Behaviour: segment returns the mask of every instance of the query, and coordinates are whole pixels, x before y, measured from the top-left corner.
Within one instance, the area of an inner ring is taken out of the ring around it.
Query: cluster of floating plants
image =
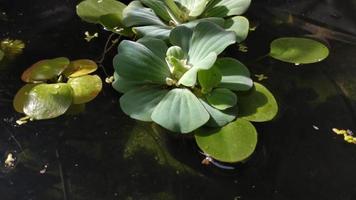
[[[69,111],[71,107],[75,107],[82,106],[96,97],[102,88],[102,82],[100,76],[89,74],[97,70],[97,64],[93,61],[84,59],[71,61],[68,58],[62,57],[59,58],[49,59],[40,61],[34,64],[23,72],[21,79],[27,84],[18,91],[13,101],[15,110],[26,115],[26,116],[17,121],[20,124],[27,122],[27,120],[39,120],[55,118]]]
[[[115,71],[112,87],[123,94],[120,99],[120,106],[124,113],[137,120],[156,123],[173,133],[190,134],[195,138],[197,144],[207,158],[229,163],[233,163],[245,160],[253,153],[257,142],[257,132],[252,122],[263,122],[272,120],[278,113],[278,104],[270,91],[259,83],[253,82],[248,68],[235,58],[218,56],[230,45],[244,41],[249,33],[249,21],[241,15],[248,9],[251,0],[146,0],[132,1],[128,6],[116,0],[83,0],[77,7],[77,14],[85,21],[102,25],[104,29],[134,40],[122,40],[118,47],[118,52],[113,61]],[[15,110],[26,114],[26,119],[49,119],[66,113],[72,104],[83,104],[93,99],[101,89],[101,79],[97,76],[87,75],[97,69],[95,62],[86,60],[70,61],[64,57],[50,60],[40,61],[24,72],[22,78],[27,84],[17,94],[14,101]],[[321,43],[309,38],[280,38],[272,42],[269,56],[278,60],[299,65],[321,61],[328,56],[328,49]]]

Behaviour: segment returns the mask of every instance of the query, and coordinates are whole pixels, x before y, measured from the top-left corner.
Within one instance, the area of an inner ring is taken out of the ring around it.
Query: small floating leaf
[[[233,163],[245,160],[247,158],[254,152],[257,142],[257,133],[255,127],[249,122],[243,119],[237,119],[236,121],[232,122],[221,128],[217,129],[205,128],[201,128],[195,131],[195,138],[198,145],[200,149],[215,159],[224,162]]]
[[[248,92],[239,94],[238,104],[239,108],[239,116],[247,120],[255,122],[260,122],[269,121],[273,119],[277,115],[278,111],[278,105],[274,97],[270,91],[261,84],[254,82],[255,87]]]
[[[323,60],[328,57],[329,53],[329,49],[323,44],[315,40],[311,39],[304,38],[288,37],[280,38],[275,40],[271,43],[270,56],[278,60],[290,63],[298,64],[307,64],[319,62]]]
[[[66,69],[70,62],[68,58],[62,57],[58,57],[60,58],[42,60],[34,64],[29,68],[23,72],[21,79],[25,82],[39,82],[49,80],[57,77],[58,76]]]
[[[81,104],[86,103],[92,100],[98,95],[102,88],[102,82],[99,76],[95,75],[87,75],[78,77],[74,78],[70,78],[67,83],[72,87],[73,91],[73,103],[76,104]]]
[[[20,113],[23,113],[23,110],[25,102],[27,99],[29,93],[32,89],[33,87],[37,85],[38,84],[27,84],[21,88],[16,94],[13,101],[13,106],[16,111]]]
[[[80,60],[71,61],[69,65],[65,70],[63,73],[66,77],[71,78],[77,77],[89,74],[97,70],[98,66],[97,65],[94,61],[86,59],[78,59]]]
[[[211,93],[206,96],[207,100],[211,106],[215,107],[216,109],[223,110],[230,108],[235,106],[237,102],[237,95],[228,89],[224,88],[216,88],[218,89],[214,89]]]
[[[72,99],[73,93],[72,89],[69,84],[63,83],[58,83],[56,84],[39,84],[33,87],[28,94],[26,100],[24,101],[24,105],[23,110],[25,114],[34,119],[38,120],[45,119],[49,119],[57,117],[65,113],[72,103]]]
[[[101,16],[109,14],[117,14],[121,20],[122,18],[122,11],[127,6],[119,1],[113,0],[86,0],[81,2],[81,3],[77,5],[77,13],[80,18],[88,22],[95,23],[99,23],[100,19]]]

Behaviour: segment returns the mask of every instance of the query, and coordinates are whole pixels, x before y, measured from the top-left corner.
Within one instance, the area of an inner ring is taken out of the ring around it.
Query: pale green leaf
[[[244,13],[248,8],[250,6],[251,0],[211,0],[204,14],[207,17],[225,17],[229,16],[240,15]]]
[[[208,2],[208,0],[176,0],[176,2],[178,2],[179,7],[187,13],[188,13],[188,16],[193,17],[197,17],[203,13],[205,9]]]
[[[177,88],[170,91],[161,101],[155,109],[152,115],[152,120],[158,124],[169,130],[174,132],[187,133],[191,132],[205,124],[209,119],[209,114],[203,106],[195,95],[187,89],[183,88]]]
[[[207,70],[202,70],[198,72],[198,80],[201,87],[201,91],[205,94],[211,92],[212,89],[219,85],[222,78],[222,75],[220,71],[217,67],[213,67]]]
[[[234,163],[246,160],[254,151],[256,147],[257,141],[257,133],[255,127],[249,122],[245,120],[241,119],[237,119],[237,120],[228,124],[220,129],[212,129],[202,128],[198,129],[195,133],[195,138],[198,145],[201,150],[213,158],[219,161],[231,163]]]
[[[149,7],[163,20],[167,22],[171,20],[170,16],[167,10],[168,9],[164,2],[161,0],[140,0],[142,3],[148,7]]]
[[[122,13],[126,5],[116,0],[85,0],[83,1],[77,5],[77,9],[76,10],[79,17],[85,21],[93,23],[100,23],[100,17],[104,15],[111,14],[115,14],[117,15],[119,20],[123,19],[122,18]]]
[[[323,44],[315,40],[311,39],[304,38],[288,37],[280,38],[275,40],[271,43],[270,56],[278,60],[299,65],[300,64],[307,64],[319,62],[323,60],[328,57],[329,53],[329,49]]]
[[[171,28],[169,27],[157,25],[152,25],[148,26],[140,26],[132,28],[133,32],[139,36],[140,37],[154,37],[154,38],[166,40],[168,38],[171,31]]]
[[[209,120],[205,125],[211,127],[221,127],[227,124],[235,119],[237,114],[237,109],[232,108],[231,110],[229,109],[223,111],[217,110],[219,109],[214,108],[208,104],[205,100],[199,99],[203,105],[210,115],[210,119]]]
[[[83,104],[88,102],[92,100],[98,95],[102,88],[102,82],[99,76],[95,75],[86,75],[78,77],[68,79],[68,84],[72,87],[73,91],[73,103],[76,104]]]
[[[242,63],[235,59],[231,58],[221,58],[216,61],[214,68],[215,67],[217,67],[220,71],[222,75],[221,83],[219,87],[227,88],[236,91],[244,91],[248,90],[253,86],[253,82],[251,78],[250,77],[250,73],[246,66]]]
[[[272,93],[266,88],[261,84],[254,82],[255,87],[251,91],[244,93],[239,94],[238,102],[239,110],[239,116],[247,120],[255,122],[263,122],[272,120],[276,116],[278,112],[278,105]]]
[[[217,109],[222,110],[226,110],[226,109],[234,107],[237,103],[237,98],[236,94],[232,92],[228,89],[224,88],[216,88],[210,93],[206,95],[206,98],[210,105]]]
[[[170,42],[173,45],[181,47],[185,54],[187,55],[189,50],[191,38],[192,38],[193,33],[192,29],[188,28],[184,26],[178,26],[172,30],[169,36]]]
[[[114,82],[112,84],[113,88],[117,91],[123,93],[127,92],[132,89],[142,86],[144,84],[140,81],[136,81],[128,79],[123,78],[119,76],[115,71],[114,73]]]
[[[168,48],[166,44],[163,40],[155,38],[149,37],[145,37],[138,40],[137,41],[137,42],[142,44],[152,51],[155,55],[161,58],[163,58],[167,55],[166,54]]]
[[[123,14],[123,21],[124,25],[128,27],[132,26],[136,26],[153,25],[166,26],[166,25],[154,12],[151,8],[147,8],[142,5],[140,1],[133,1],[124,9]]]
[[[134,89],[133,89],[125,93],[120,99],[120,106],[123,111],[124,112],[132,118],[135,119],[143,121],[152,121],[151,116],[155,108],[162,99],[168,92],[168,90],[165,90],[158,87],[142,87]]]
[[[196,25],[202,22],[208,22],[213,23],[220,26],[220,27],[224,27],[225,21],[225,19],[217,17],[208,17],[206,18],[196,19],[185,23],[181,25],[192,29],[196,26]]]
[[[177,46],[170,46],[166,53],[167,58],[168,57],[173,57],[178,59],[181,60],[185,58],[185,55],[181,47]]]
[[[226,20],[225,25],[225,29],[228,31],[234,31],[236,35],[236,41],[239,43],[243,41],[247,38],[249,31],[249,23],[248,19],[242,16],[236,16]]]

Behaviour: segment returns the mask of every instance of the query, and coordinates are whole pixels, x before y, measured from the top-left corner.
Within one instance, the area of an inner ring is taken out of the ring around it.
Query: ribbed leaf
[[[209,119],[209,114],[194,94],[187,89],[183,88],[177,88],[170,91],[161,101],[155,109],[152,115],[152,120],[162,126],[174,132],[188,133],[198,128],[206,123]]]
[[[205,16],[210,17],[224,17],[229,16],[240,15],[244,13],[248,8],[250,6],[251,0],[211,0],[204,14]]]
[[[120,99],[120,106],[123,111],[132,118],[135,119],[143,121],[152,121],[151,116],[155,108],[162,99],[168,92],[168,90],[165,90],[158,87],[141,87],[129,91],[124,94]]]
[[[140,81],[136,81],[127,79],[120,77],[115,71],[114,73],[114,82],[112,84],[113,88],[117,91],[123,93],[128,92],[128,91],[141,86],[144,84]]]
[[[149,7],[163,20],[167,22],[171,20],[170,16],[167,10],[168,9],[162,0],[140,0],[142,3],[148,7]]]
[[[187,12],[190,17],[197,17],[203,13],[206,6],[208,2],[208,0],[176,0],[182,9],[183,8]]]
[[[228,32],[223,29],[217,25],[213,23],[209,22],[201,22],[194,29],[188,54],[189,56],[189,63],[194,66],[200,62],[201,60],[206,58],[209,54],[213,52],[218,55],[228,46],[236,42],[236,35],[232,32]]]
[[[165,40],[169,38],[169,35],[171,31],[171,28],[166,26],[156,25],[151,25],[149,26],[141,26],[135,27],[132,29],[134,33],[135,33],[140,37],[146,37],[144,36],[150,37],[154,37],[156,38]]]
[[[214,89],[211,93],[206,95],[207,100],[211,106],[212,106],[217,109],[221,110],[225,110],[227,109],[235,106],[237,102],[237,98],[236,94],[232,92],[228,89],[224,88],[216,88],[218,89]]]
[[[128,80],[139,81],[143,83],[162,84],[166,84],[166,77],[170,77],[170,72],[168,67],[165,62],[164,58],[160,58],[156,55],[149,49],[140,43],[125,40],[120,43],[118,50],[118,55],[116,55],[113,62],[115,70],[118,74],[120,76]]]
[[[210,106],[205,100],[199,99],[203,105],[210,115],[210,118],[206,125],[210,127],[221,127],[227,124],[232,121],[236,118],[237,113],[236,109],[221,111]]]
[[[249,31],[249,23],[248,19],[242,16],[236,16],[229,19],[227,19],[225,25],[225,29],[228,31],[234,31],[236,35],[236,41],[239,43],[243,41],[247,38]]]
[[[166,26],[164,22],[157,16],[151,8],[147,8],[142,5],[140,1],[133,1],[124,9],[123,14],[123,21],[124,25],[128,27],[133,26],[151,25],[155,25]]]
[[[250,73],[248,69],[246,68],[244,64],[243,64],[237,60],[232,58],[222,58],[217,60],[214,67],[218,67],[222,75],[221,85],[220,83],[219,87],[227,88],[236,91],[244,91],[248,90],[253,86],[253,82],[250,77]]]
[[[168,48],[166,44],[163,40],[150,37],[145,37],[138,40],[137,41],[137,42],[142,44],[152,51],[155,55],[161,58],[163,58],[167,55],[166,54]]]
[[[208,70],[202,70],[198,72],[198,77],[199,83],[202,89],[201,90],[203,94],[209,93],[215,87],[219,85],[222,78],[222,75],[220,71],[217,67],[213,67]]]
[[[193,33],[192,29],[188,28],[184,26],[178,26],[172,30],[169,36],[170,42],[173,45],[181,47],[185,54],[188,55],[189,47],[190,47],[190,43]]]

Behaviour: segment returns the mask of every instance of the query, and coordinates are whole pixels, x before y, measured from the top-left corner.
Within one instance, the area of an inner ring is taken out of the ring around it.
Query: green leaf
[[[166,40],[169,36],[171,29],[172,28],[164,26],[156,25],[152,25],[148,26],[141,26],[132,28],[133,32],[139,36],[140,37],[154,37],[154,38]]]
[[[225,110],[229,108],[234,107],[237,103],[237,98],[236,94],[232,92],[228,89],[224,88],[216,88],[218,89],[214,89],[211,93],[206,95],[207,100],[211,106],[212,106],[217,109],[221,110]]]
[[[39,84],[35,86],[28,92],[26,100],[24,103],[23,109],[24,113],[34,119],[38,120],[45,119],[49,119],[57,117],[65,113],[72,103],[73,90],[69,84],[63,83],[59,83],[55,84]]]
[[[202,128],[198,129],[195,133],[195,138],[198,145],[201,150],[215,159],[223,162],[234,163],[246,160],[254,151],[257,143],[257,133],[255,127],[249,122],[245,120],[241,119],[237,119],[236,121],[232,122],[225,126],[220,129],[212,129]]]
[[[188,54],[189,56],[189,63],[194,66],[204,59],[213,52],[217,55],[223,52],[226,47],[236,42],[236,37],[234,33],[226,31],[217,25],[213,23],[209,22],[202,22],[197,25],[193,31],[193,33]]]
[[[214,108],[208,104],[205,100],[201,99],[199,99],[200,101],[203,105],[210,115],[210,117],[209,121],[204,125],[211,127],[221,127],[227,124],[232,121],[236,118],[237,113],[236,109],[232,108],[231,110],[229,109],[222,111],[219,110]]]
[[[205,11],[204,15],[207,17],[225,17],[229,16],[240,15],[244,13],[248,8],[250,6],[251,0],[211,0]]]
[[[61,74],[66,69],[70,62],[68,59],[69,58],[61,57],[60,58],[50,59],[40,61],[34,64],[29,68],[24,71],[21,78],[24,82],[40,82],[49,80],[55,78]]]
[[[97,65],[94,61],[87,59],[82,59],[78,60],[75,60],[70,62],[70,63],[63,73],[66,77],[71,78],[77,77],[89,74],[97,70],[98,66]]]
[[[177,60],[181,60],[185,58],[185,55],[181,47],[177,46],[173,46],[169,47],[169,48],[166,53],[166,57],[173,57],[179,59]]]
[[[236,40],[239,44],[240,43],[246,39],[248,35],[249,31],[249,23],[248,19],[242,16],[236,16],[226,20],[225,25],[225,30],[230,31],[234,31],[236,35]]]
[[[173,45],[181,47],[185,54],[188,54],[191,39],[193,34],[193,30],[184,26],[178,26],[172,30],[169,36],[170,42]]]
[[[153,25],[166,26],[166,25],[154,12],[151,8],[147,8],[142,5],[141,2],[137,1],[133,1],[124,9],[123,14],[123,22],[125,26],[129,27],[134,26]]]
[[[100,17],[105,15],[112,14],[116,14],[118,18],[117,19],[121,20],[122,18],[122,13],[126,5],[116,0],[85,0],[83,1],[77,5],[77,7],[76,11],[78,16],[85,21],[92,23],[100,23]]]
[[[181,9],[185,10],[188,15],[189,16],[195,18],[193,17],[197,17],[203,13],[205,9],[208,2],[208,0],[176,0],[180,5]]]
[[[184,133],[188,133],[198,128],[206,123],[209,119],[209,114],[194,94],[187,89],[183,88],[176,88],[169,91],[154,110],[151,117],[153,121],[167,129],[174,132]]]
[[[200,85],[202,89],[202,93],[206,94],[207,93],[211,92],[211,91],[214,87],[218,86],[222,78],[222,75],[220,71],[217,67],[213,67],[207,70],[202,70],[198,72],[198,80]]]
[[[170,76],[170,72],[168,67],[164,59],[157,56],[150,49],[139,43],[125,40],[120,43],[118,50],[118,55],[116,55],[113,62],[115,70],[118,74],[120,76],[128,80],[136,81],[140,81],[147,84],[166,84],[166,78]]]
[[[311,39],[304,38],[288,37],[280,38],[275,40],[271,43],[270,52],[270,56],[278,60],[290,63],[293,63],[297,65],[302,64],[307,64],[319,62],[323,60],[328,57],[329,51],[327,47],[323,44],[315,40]]]
[[[163,1],[161,0],[141,0],[142,3],[148,7],[149,7],[162,19],[167,22],[171,20],[170,16],[167,10],[167,8]]]
[[[278,112],[278,105],[272,93],[266,88],[261,84],[254,82],[255,87],[252,90],[246,93],[239,94],[238,104],[239,108],[239,116],[247,120],[255,122],[263,122],[272,120],[276,116]]]
[[[0,62],[4,57],[4,53],[1,49],[0,52]]]
[[[142,44],[152,51],[155,55],[161,58],[163,58],[167,55],[166,54],[168,48],[166,44],[163,40],[150,37],[145,37],[138,40],[137,41],[137,42]]]
[[[230,89],[234,91],[244,91],[248,90],[253,86],[253,82],[251,78],[250,77],[250,73],[246,66],[242,63],[235,59],[231,58],[221,58],[216,61],[214,68],[215,67],[217,67],[220,71],[222,75],[221,83],[220,83],[219,87],[226,88]]]
[[[13,101],[13,106],[16,111],[20,113],[24,113],[23,112],[24,105],[27,100],[28,94],[32,89],[32,88],[36,86],[38,84],[27,84],[23,86],[16,94]]]
[[[102,88],[102,82],[99,76],[95,75],[86,75],[78,77],[74,78],[70,78],[67,83],[72,87],[73,91],[73,103],[76,104],[83,104],[88,102],[92,100],[98,95]]]
[[[124,94],[120,99],[120,106],[123,111],[124,112],[132,118],[135,119],[143,121],[152,121],[151,116],[155,108],[158,104],[168,92],[168,90],[165,90],[158,87],[141,87],[129,91]]]
[[[123,93],[128,92],[128,91],[138,87],[142,86],[142,82],[140,81],[136,81],[127,79],[120,77],[115,71],[114,73],[114,82],[112,84],[113,88],[119,92]]]
[[[196,26],[196,25],[202,22],[208,22],[213,23],[220,26],[220,27],[224,27],[225,19],[217,17],[206,17],[208,18],[197,19],[187,22],[181,25],[192,29]]]
[[[108,30],[115,33],[123,35],[129,37],[131,37],[133,33],[131,29],[130,28],[126,28],[122,23],[122,16],[121,14],[119,15],[115,13],[113,14],[108,14],[100,16],[99,21],[100,24],[105,27],[105,30]]]

